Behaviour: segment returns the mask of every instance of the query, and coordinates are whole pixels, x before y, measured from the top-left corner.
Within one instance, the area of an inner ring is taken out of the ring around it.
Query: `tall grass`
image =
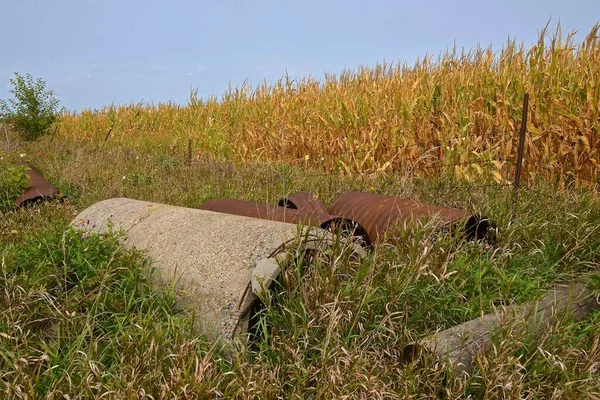
[[[112,127],[110,141],[169,146],[175,152],[182,152],[189,137],[193,139],[195,151],[203,156],[240,160],[285,160],[331,172],[402,169],[447,163],[476,162],[475,166],[456,167],[457,174],[468,177],[490,172],[500,181],[508,176],[507,159],[514,158],[524,92],[530,93],[530,117],[527,150],[528,173],[530,178],[560,176],[565,172],[586,179],[597,180],[600,157],[600,84],[600,50],[597,24],[582,42],[576,43],[574,33],[564,33],[559,25],[552,33],[548,27],[541,31],[538,42],[528,49],[511,38],[500,50],[478,47],[469,51],[450,50],[436,58],[428,55],[411,66],[384,63],[327,76],[321,81],[310,78],[295,80],[285,76],[273,85],[264,84],[254,88],[246,85],[228,91],[219,99],[199,100],[193,91],[186,106],[176,104],[109,106],[100,110],[71,113],[62,117],[60,135],[68,138],[101,141]],[[438,173],[432,168],[429,175]]]
[[[277,174],[270,174],[271,165],[208,161],[188,167],[182,160],[160,151],[145,153],[109,144],[98,152],[97,146],[55,140],[52,144],[42,141],[18,149],[32,155],[44,151],[35,166],[70,199],[9,212],[0,221],[0,398],[157,398],[459,398],[469,394],[474,398],[594,398],[600,396],[600,314],[596,313],[579,322],[563,319],[538,337],[516,336],[503,328],[495,335],[492,350],[479,357],[472,377],[445,377],[444,365],[430,356],[413,363],[402,361],[402,349],[410,342],[506,305],[536,299],[556,283],[571,281],[600,270],[600,210],[598,199],[576,192],[555,194],[539,186],[544,196],[524,190],[515,220],[511,221],[513,191],[500,187],[444,191],[434,182],[409,183],[375,176],[368,179],[340,178],[333,186],[330,177],[305,177],[300,169],[285,170],[286,186]],[[123,249],[115,236],[84,236],[67,228],[69,222],[83,207],[103,199],[122,196],[193,207],[212,197],[226,196],[273,202],[291,191],[316,189],[326,204],[341,191],[352,189],[407,196],[432,203],[457,206],[492,217],[497,225],[496,241],[467,243],[445,232],[431,240],[432,226],[408,226],[396,246],[378,245],[363,259],[352,258],[342,246],[333,249],[327,258],[300,259],[285,270],[278,289],[265,298],[264,324],[272,327],[257,343],[227,359],[215,344],[191,329],[194,320],[176,305],[171,292],[152,283],[143,254]]]

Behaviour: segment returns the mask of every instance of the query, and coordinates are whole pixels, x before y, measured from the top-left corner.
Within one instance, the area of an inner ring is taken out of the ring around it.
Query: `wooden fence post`
[[[10,149],[10,141],[8,132],[8,128],[6,124],[4,124],[5,135],[7,144],[7,151],[11,150]]]
[[[58,131],[58,126],[56,126],[51,137],[50,142],[51,143],[52,143]]]
[[[521,175],[522,169],[523,157],[527,126],[527,125],[529,94],[525,93],[523,102],[522,117],[520,130],[520,134],[518,151],[516,163],[516,169],[514,181],[514,197],[512,219],[513,221],[516,216],[516,213],[519,196]]]
[[[191,166],[192,160],[192,138],[188,139],[188,149],[187,162],[186,162],[188,166]]]

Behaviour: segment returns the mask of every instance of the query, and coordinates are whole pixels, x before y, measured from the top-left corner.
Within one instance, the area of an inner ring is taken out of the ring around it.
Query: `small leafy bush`
[[[51,127],[56,121],[58,114],[59,101],[55,98],[52,90],[47,90],[45,81],[40,78],[34,80],[29,73],[24,76],[15,72],[15,77],[9,80],[13,88],[10,92],[14,95],[14,99],[9,99],[8,101],[0,100],[0,116],[2,120],[12,125],[13,129],[25,140],[32,141],[48,133]]]
[[[12,209],[15,205],[14,201],[27,187],[28,178],[25,172],[28,167],[22,166],[13,166],[8,162],[4,160],[0,160],[0,213],[4,213]]]

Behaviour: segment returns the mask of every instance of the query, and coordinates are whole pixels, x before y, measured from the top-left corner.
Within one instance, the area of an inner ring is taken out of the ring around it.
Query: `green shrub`
[[[15,205],[14,201],[27,187],[28,178],[25,172],[28,167],[22,166],[11,166],[6,160],[0,160],[0,213],[4,213],[12,209]]]
[[[30,74],[23,76],[15,72],[15,77],[9,80],[13,87],[13,89],[9,91],[14,95],[14,99],[9,99],[8,102],[0,99],[0,116],[2,120],[12,125],[13,129],[25,140],[36,140],[41,136],[48,133],[51,127],[57,119],[59,102],[55,97],[52,90],[46,90],[46,83],[40,78],[34,80]]]

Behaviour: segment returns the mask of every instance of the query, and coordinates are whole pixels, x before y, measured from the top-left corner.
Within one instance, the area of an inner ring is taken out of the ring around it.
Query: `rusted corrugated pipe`
[[[299,192],[292,194],[287,197],[282,199],[278,201],[278,206],[283,207],[305,211],[310,211],[325,215],[329,214],[326,208],[318,198],[314,192],[308,192]]]
[[[319,227],[329,219],[329,215],[324,215],[316,213],[301,211],[289,208],[281,207],[274,207],[269,205],[256,202],[225,198],[217,198],[208,201],[199,207],[199,209],[207,210],[229,214],[237,215],[269,220]]]
[[[402,226],[407,222],[413,222],[428,218],[438,218],[437,230],[465,223],[465,229],[462,233],[469,239],[478,239],[484,237],[489,227],[487,219],[473,215],[460,209],[447,208],[420,203],[414,200],[360,192],[346,192],[336,199],[328,209],[329,213],[354,221],[365,229],[370,243],[380,242],[387,238],[392,242],[396,241]]]
[[[25,172],[28,177],[28,189],[25,190],[23,194],[18,197],[15,202],[19,207],[37,201],[38,199],[53,198],[58,194],[58,190],[44,179],[30,164],[23,164],[28,168]]]
[[[318,212],[314,209],[295,209],[286,207],[272,206],[266,204],[249,201],[225,198],[218,198],[207,201],[198,209],[269,220],[298,224],[302,224],[307,226],[318,227],[333,232],[341,232],[342,236],[346,237],[355,236],[364,242],[368,242],[366,232],[360,225],[350,219],[331,215],[327,213]]]

